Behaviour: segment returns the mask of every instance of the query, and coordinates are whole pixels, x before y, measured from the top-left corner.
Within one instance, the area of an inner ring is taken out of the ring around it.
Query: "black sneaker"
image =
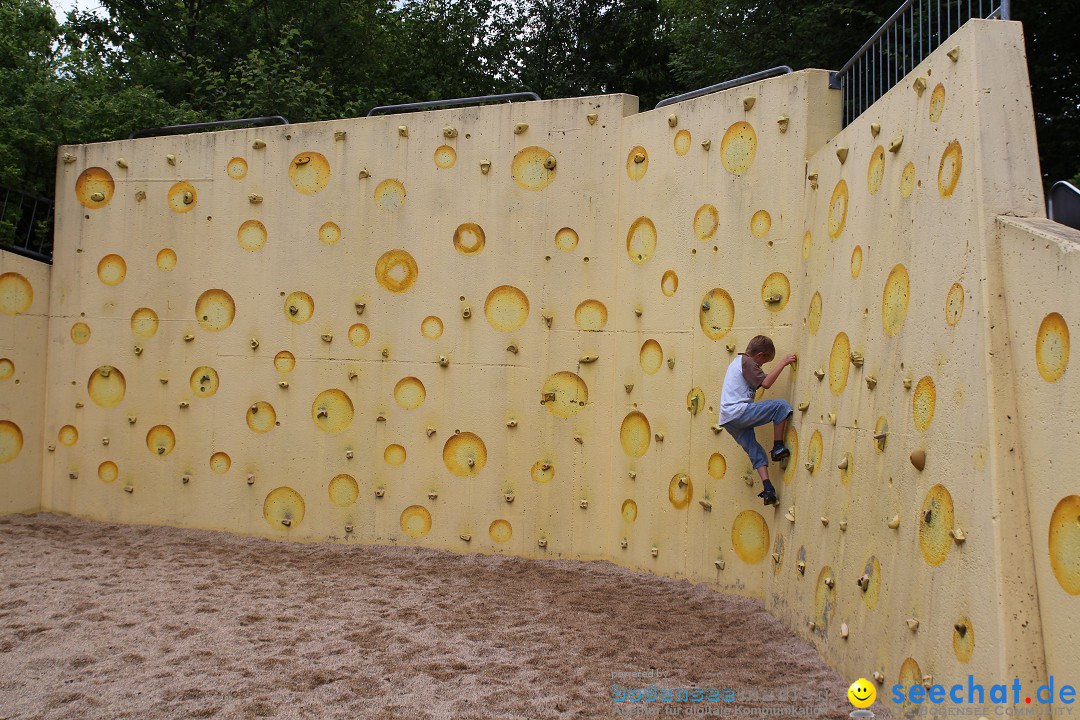
[[[767,490],[763,490],[763,491],[757,495],[762,498],[765,506],[778,505],[778,499],[775,492],[771,492]]]
[[[791,453],[782,443],[775,445],[771,452],[771,458],[774,462],[778,462],[789,457]]]

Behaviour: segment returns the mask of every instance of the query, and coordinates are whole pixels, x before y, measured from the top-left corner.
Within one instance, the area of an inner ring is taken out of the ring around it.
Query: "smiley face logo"
[[[864,709],[873,704],[876,698],[876,691],[872,684],[863,678],[860,678],[849,687],[847,695],[851,704],[857,708]]]

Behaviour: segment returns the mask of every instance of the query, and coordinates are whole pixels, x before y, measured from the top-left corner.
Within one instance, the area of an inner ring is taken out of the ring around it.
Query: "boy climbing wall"
[[[764,489],[759,495],[766,506],[779,504],[775,490],[769,478],[768,459],[764,450],[755,437],[755,428],[772,422],[774,426],[774,445],[770,454],[773,461],[779,461],[791,456],[783,441],[787,421],[792,414],[791,404],[782,399],[753,402],[758,387],[770,388],[784,368],[797,360],[796,354],[790,354],[783,358],[767,376],[760,366],[771,361],[775,358],[775,347],[770,337],[759,335],[751,339],[744,353],[740,353],[728,367],[723,384],[718,424],[726,429],[749,456],[763,483]]]

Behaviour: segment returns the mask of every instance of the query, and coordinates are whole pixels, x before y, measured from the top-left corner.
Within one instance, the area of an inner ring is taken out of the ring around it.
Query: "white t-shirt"
[[[765,376],[760,366],[747,355],[740,353],[730,364],[726,372],[722,388],[721,399],[721,406],[718,418],[718,424],[722,425],[738,418],[746,408],[749,403],[753,402],[755,393]]]

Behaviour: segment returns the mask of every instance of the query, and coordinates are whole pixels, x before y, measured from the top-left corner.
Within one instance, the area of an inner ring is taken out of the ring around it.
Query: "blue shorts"
[[[729,432],[736,441],[748,454],[755,470],[768,465],[768,456],[756,438],[754,428],[767,424],[782,422],[792,414],[792,407],[786,400],[777,399],[749,403],[740,416],[722,426]]]

